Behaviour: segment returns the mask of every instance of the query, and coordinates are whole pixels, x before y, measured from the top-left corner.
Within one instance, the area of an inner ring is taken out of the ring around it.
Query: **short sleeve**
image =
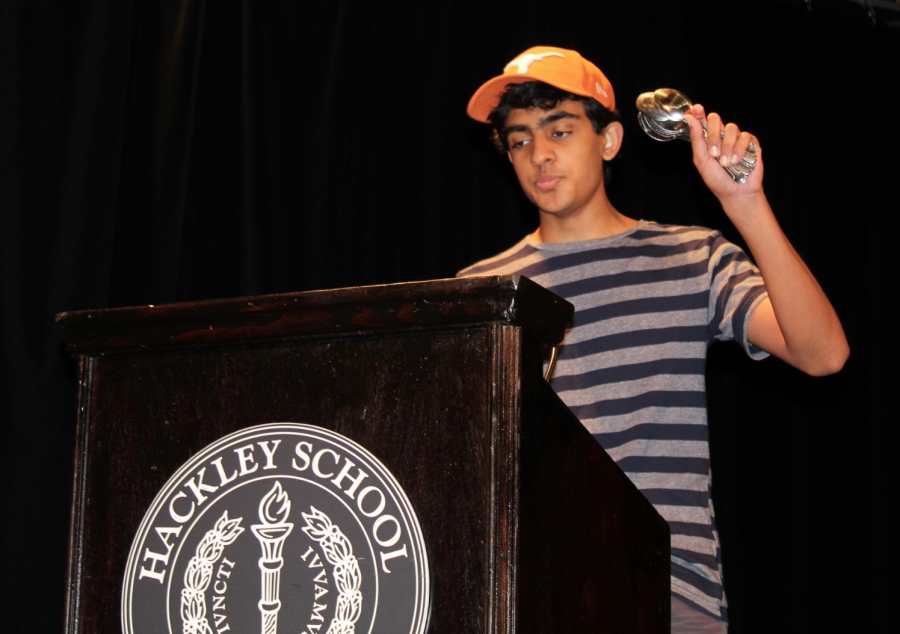
[[[750,317],[759,304],[768,296],[759,270],[741,248],[725,239],[720,233],[715,232],[711,238],[709,264],[709,287],[708,330],[709,340],[736,340],[752,359],[762,359],[770,355],[748,341],[748,332]]]

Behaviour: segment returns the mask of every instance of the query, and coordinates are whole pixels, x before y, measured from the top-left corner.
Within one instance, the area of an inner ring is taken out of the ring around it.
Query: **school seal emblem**
[[[199,452],[176,472],[154,499],[138,530],[128,558],[122,593],[122,627],[124,633],[217,634],[236,632],[327,634],[422,634],[426,629],[430,600],[428,564],[420,527],[407,497],[389,471],[371,453],[348,438],[322,428],[300,423],[275,423],[246,428],[222,438]]]

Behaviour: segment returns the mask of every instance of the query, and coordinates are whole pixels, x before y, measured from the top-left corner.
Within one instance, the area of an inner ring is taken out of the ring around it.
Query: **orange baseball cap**
[[[488,123],[488,116],[499,104],[502,94],[510,83],[521,83],[538,80],[574,94],[593,98],[610,110],[615,109],[615,101],[613,89],[608,79],[594,64],[585,59],[576,51],[554,47],[539,46],[529,48],[506,65],[503,74],[488,81],[475,92],[467,105],[467,114],[475,120]]]

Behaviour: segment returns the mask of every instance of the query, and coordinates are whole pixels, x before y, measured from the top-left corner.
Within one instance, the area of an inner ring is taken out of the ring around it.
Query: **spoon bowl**
[[[642,93],[638,98],[636,104],[639,111],[638,116],[641,126],[650,137],[660,141],[669,141],[677,138],[681,138],[689,141],[690,131],[688,126],[684,119],[685,113],[691,109],[693,105],[689,98],[678,90],[667,88],[663,88],[652,92]],[[653,132],[648,131],[649,127]]]

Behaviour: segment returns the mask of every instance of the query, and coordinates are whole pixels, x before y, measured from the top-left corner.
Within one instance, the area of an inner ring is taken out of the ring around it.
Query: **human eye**
[[[529,140],[527,137],[519,137],[513,136],[508,139],[508,143],[511,150],[516,149],[523,147],[528,144]]]

